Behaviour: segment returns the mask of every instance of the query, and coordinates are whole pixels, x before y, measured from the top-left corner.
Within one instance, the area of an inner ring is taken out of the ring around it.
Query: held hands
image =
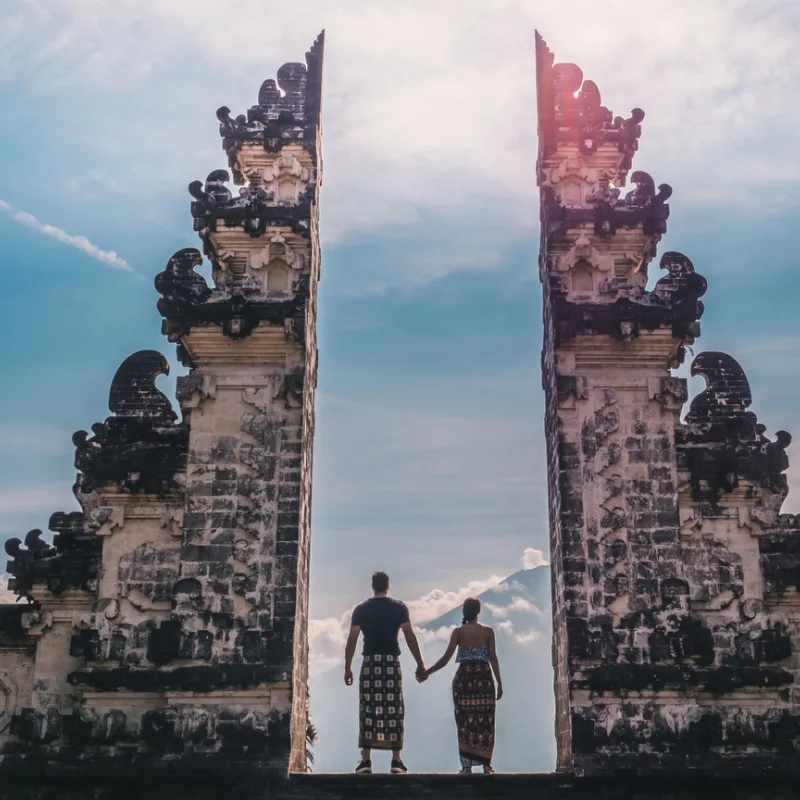
[[[426,670],[423,664],[420,664],[417,668],[415,675],[418,683],[422,683],[426,681],[429,676],[429,670]]]

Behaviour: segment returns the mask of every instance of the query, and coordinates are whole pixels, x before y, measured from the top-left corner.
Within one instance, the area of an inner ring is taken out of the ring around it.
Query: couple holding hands
[[[389,576],[384,572],[376,572],[372,578],[373,597],[359,604],[354,611],[345,651],[345,684],[353,685],[352,663],[359,635],[364,634],[363,660],[359,678],[359,744],[362,758],[355,771],[360,774],[372,774],[371,749],[392,750],[391,772],[397,774],[408,772],[401,758],[404,729],[404,705],[398,634],[401,630],[417,664],[416,677],[420,683],[447,665],[454,654],[459,665],[452,684],[454,707],[462,774],[470,774],[473,766],[482,766],[484,774],[493,774],[491,763],[494,743],[496,702],[503,693],[493,629],[478,622],[481,605],[476,597],[464,601],[462,625],[453,630],[445,653],[430,669],[425,668],[406,604],[389,597]]]

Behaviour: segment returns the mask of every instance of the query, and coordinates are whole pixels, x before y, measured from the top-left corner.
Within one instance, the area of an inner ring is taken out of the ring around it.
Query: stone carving
[[[551,185],[542,186],[541,210],[546,230],[549,234],[563,235],[566,230],[591,223],[596,236],[608,239],[614,236],[618,230],[635,228],[641,225],[644,233],[651,238],[649,245],[650,255],[655,255],[655,246],[667,229],[667,221],[669,217],[669,205],[667,201],[673,192],[669,184],[660,184],[657,191],[653,179],[645,172],[635,172],[637,188],[627,194],[621,201],[618,188],[609,188],[606,180],[601,181],[597,190],[587,194],[584,201],[570,201],[568,197],[559,197]]]
[[[216,382],[215,377],[207,374],[194,372],[178,378],[176,384],[176,397],[184,409],[200,407],[205,400],[216,396]]]
[[[315,152],[321,109],[322,54],[324,46],[324,31],[318,37],[306,55],[306,64],[292,63],[285,64],[278,70],[277,80],[269,79],[264,81],[259,91],[257,104],[251,107],[246,114],[232,117],[230,109],[224,106],[217,110],[222,147],[227,152],[237,185],[244,182],[244,175],[236,157],[244,143],[259,143],[266,151],[278,152],[285,144],[293,142],[302,143],[305,148]]]
[[[752,400],[751,389],[744,371],[737,361],[725,352],[706,351],[698,355],[692,363],[691,373],[705,377],[707,388],[692,400],[685,420],[686,425],[678,431],[679,466],[687,472],[693,499],[718,501],[722,496],[735,490],[741,479],[751,481],[772,493],[785,494],[788,489],[784,473],[789,464],[785,451],[792,438],[786,431],[778,431],[774,442],[768,439],[755,414],[748,410]]]
[[[267,166],[251,166],[244,168],[250,186],[262,188],[265,192],[265,198],[277,204],[297,204],[304,192],[308,189],[312,176],[310,168],[303,165],[294,155],[279,155]]]
[[[540,147],[547,151],[555,149],[559,142],[577,143],[583,153],[595,153],[600,143],[615,142],[621,155],[616,181],[623,186],[638,144],[645,112],[634,107],[629,118],[616,117],[602,104],[599,89],[593,81],[583,79],[583,73],[577,65],[565,63],[555,64],[553,55],[541,37],[536,33],[536,64]]]
[[[287,374],[284,378],[280,389],[274,399],[282,399],[285,409],[296,408],[301,408],[303,403],[304,372],[301,370]]]
[[[16,684],[9,673],[4,672],[0,672],[0,733],[6,730],[11,723],[13,715],[16,710],[18,690]]]
[[[765,593],[772,596],[791,595],[800,590],[800,515],[782,514],[777,523],[767,534],[759,537],[760,562],[765,586]]]
[[[700,333],[698,321],[704,312],[704,306],[700,298],[707,292],[707,280],[697,273],[691,261],[682,253],[670,251],[661,256],[660,269],[667,270],[668,274],[657,281],[651,293],[641,295],[647,298],[646,302],[660,304],[670,309],[672,317],[672,334],[690,345]]]
[[[29,531],[24,540],[24,549],[19,538],[11,538],[5,544],[5,550],[12,560],[8,562],[7,570],[12,577],[8,587],[21,596],[28,595],[34,585],[43,585],[53,594],[57,595],[68,589],[79,589],[92,592],[96,586],[103,542],[88,529],[84,514],[80,512],[55,512],[50,518],[49,529],[55,533],[52,546],[42,540],[42,532],[39,528]]]
[[[252,254],[249,259],[249,264],[252,269],[262,269],[274,262],[278,262],[295,271],[303,270],[306,266],[306,259],[302,254],[291,248],[286,239],[280,232],[275,232],[270,238],[264,249]]]
[[[613,267],[613,257],[608,254],[601,254],[591,243],[587,236],[581,234],[566,255],[558,259],[557,266],[559,271],[568,272],[579,264],[586,264],[603,272],[607,272]]]
[[[195,272],[195,268],[202,264],[202,256],[196,248],[184,248],[173,255],[169,260],[165,270],[157,275],[154,280],[155,289],[163,296],[157,303],[158,311],[166,318],[179,316],[190,311],[193,306],[206,302],[212,293],[204,278]]]
[[[301,274],[292,282],[292,290],[288,299],[249,298],[243,295],[241,281],[231,285],[230,291],[210,290],[203,279],[192,270],[203,261],[199,251],[189,248],[180,251],[171,258],[164,272],[157,274],[155,281],[156,288],[163,296],[156,306],[164,318],[162,331],[170,341],[178,341],[196,326],[220,325],[223,333],[231,339],[244,339],[262,322],[284,325],[288,319],[303,318],[308,292],[307,275]]]
[[[661,268],[667,270],[668,275],[660,279],[652,291],[648,292],[639,286],[630,286],[612,302],[574,302],[566,299],[566,292],[561,288],[552,288],[552,294],[557,342],[561,342],[581,334],[608,335],[622,340],[634,338],[643,330],[650,331],[664,327],[671,328],[675,338],[690,345],[699,333],[698,321],[705,309],[699,299],[706,292],[707,284],[705,278],[696,273],[690,260],[682,254],[668,251],[661,258]]]
[[[84,431],[77,431],[72,439],[76,447],[75,466],[81,473],[79,480],[80,491],[85,494],[98,487],[110,484],[125,491],[163,494],[175,488],[175,475],[185,469],[188,441],[188,430],[183,424],[176,424],[176,415],[167,397],[155,387],[157,375],[169,373],[169,366],[164,356],[154,350],[136,352],[125,360],[115,374],[109,396],[109,409],[117,414],[92,427],[93,436]]]
[[[644,171],[635,171],[631,176],[631,181],[635,184],[636,188],[626,194],[623,205],[630,207],[651,207],[662,206],[672,194],[672,188],[667,184],[660,184],[657,191],[652,177]]]
[[[194,219],[194,230],[199,232],[209,248],[214,249],[208,237],[221,226],[228,228],[239,227],[251,237],[258,237],[265,233],[268,227],[281,226],[290,228],[295,233],[305,238],[310,236],[309,222],[315,187],[310,185],[292,204],[275,204],[273,194],[260,185],[252,185],[241,188],[237,197],[233,196],[224,184],[231,179],[227,170],[214,170],[208,176],[204,186],[199,180],[189,184],[189,192],[195,198],[191,205],[191,212]]]
[[[179,553],[177,549],[165,549],[146,542],[124,556],[119,560],[118,592],[120,597],[125,597],[137,608],[144,611],[157,603],[171,600],[173,584],[177,581]]]

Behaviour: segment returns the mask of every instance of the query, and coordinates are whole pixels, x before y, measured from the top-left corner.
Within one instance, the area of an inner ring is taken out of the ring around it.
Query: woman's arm
[[[446,650],[442,657],[431,667],[425,671],[426,677],[438,671],[448,664],[456,649],[458,636],[458,630],[457,628],[452,631],[451,637]]]
[[[503,691],[502,680],[500,672],[499,663],[496,651],[495,640],[495,634],[493,629],[489,628],[490,632],[489,647],[489,653],[490,663],[496,679],[497,687],[497,700],[501,699],[503,695]]]

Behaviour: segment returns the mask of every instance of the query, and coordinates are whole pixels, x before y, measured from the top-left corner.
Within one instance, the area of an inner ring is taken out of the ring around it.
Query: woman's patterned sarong
[[[496,700],[495,685],[490,666],[487,661],[479,661],[465,660],[460,663],[453,681],[453,694],[459,751],[462,767],[491,764],[495,734],[495,720]]]
[[[404,709],[402,679],[399,657],[394,655],[364,655],[359,681],[360,701],[360,719],[359,748],[399,750],[403,748],[404,720]]]

